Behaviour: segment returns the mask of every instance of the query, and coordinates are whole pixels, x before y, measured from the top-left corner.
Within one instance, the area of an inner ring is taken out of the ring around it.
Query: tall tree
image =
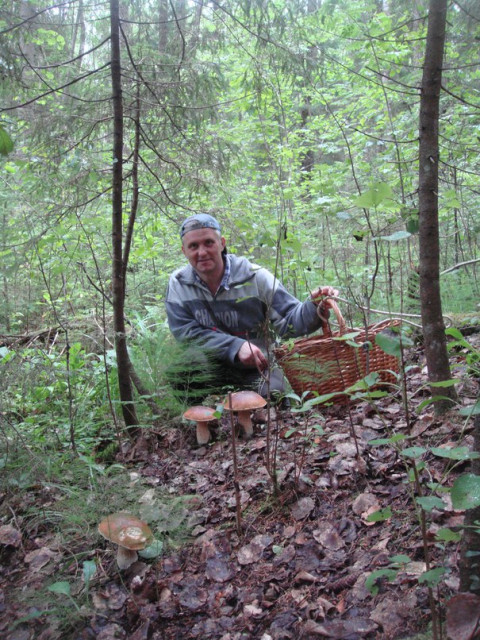
[[[427,364],[430,382],[444,381],[451,378],[442,310],[442,304],[440,290],[440,253],[438,203],[439,175],[439,111],[445,38],[447,9],[447,0],[430,0],[425,57],[421,89],[420,114],[419,177],[419,236],[421,312]],[[454,387],[442,388],[444,399],[436,401],[436,411],[441,414],[451,405],[456,396]]]
[[[120,44],[120,28],[119,5],[118,0],[111,0],[110,4],[111,16],[111,67],[112,89],[113,121],[112,211],[112,280],[114,325],[120,399],[122,403],[122,411],[127,429],[138,425],[133,398],[133,392],[130,374],[130,361],[127,348],[125,317],[125,275],[126,271],[122,254],[123,240],[123,226],[122,222],[123,212],[122,200],[123,188],[123,107],[121,73]]]

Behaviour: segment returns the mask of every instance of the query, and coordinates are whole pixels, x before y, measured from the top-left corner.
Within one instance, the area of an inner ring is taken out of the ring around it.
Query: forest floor
[[[439,494],[444,507],[428,509],[424,540],[414,502],[409,457],[398,453],[392,444],[371,445],[372,440],[409,433],[408,447],[424,447],[420,479],[427,492],[427,482],[440,482],[450,487],[457,474],[468,471],[468,462],[459,462],[451,472],[452,461],[432,454],[430,447],[472,446],[472,423],[466,425],[456,412],[438,419],[430,406],[418,413],[414,409],[427,397],[422,388],[426,381],[423,355],[415,350],[407,381],[410,413],[408,417],[397,392],[375,401],[375,408],[363,402],[302,413],[286,410],[271,415],[270,438],[264,414],[257,416],[253,439],[236,441],[237,474],[241,512],[236,507],[234,462],[229,419],[224,415],[218,435],[207,447],[196,448],[193,430],[180,425],[161,428],[125,450],[132,484],[140,477],[145,488],[136,509],[146,518],[158,510],[157,493],[167,491],[171,497],[184,497],[174,516],[188,538],[181,544],[166,541],[163,554],[154,559],[138,561],[125,571],[117,570],[114,548],[93,530],[93,540],[68,551],[58,541],[57,529],[38,525],[34,535],[21,535],[23,513],[34,504],[38,513],[55,511],[55,488],[32,487],[17,499],[10,493],[0,493],[2,522],[0,529],[0,636],[9,640],[45,640],[51,638],[157,640],[273,640],[331,638],[348,640],[409,638],[428,628],[432,618],[428,587],[419,579],[426,570],[425,549],[428,545],[430,568],[442,568],[442,576],[432,593],[441,618],[445,617],[445,603],[458,589],[459,542],[437,537],[439,529],[454,532],[463,520],[463,513],[453,510],[448,492]],[[70,591],[62,585],[41,608],[31,595],[64,574],[66,565],[73,580],[81,571],[81,559],[93,558],[98,569],[88,582],[87,598],[84,585]],[[466,377],[458,386],[465,405],[479,397],[478,382]],[[276,445],[278,489],[276,493],[265,460]],[[462,353],[456,354],[455,376],[462,376]],[[62,616],[51,602],[65,602]],[[377,521],[367,519],[373,511],[383,514]],[[380,569],[385,571],[374,581],[367,578]],[[77,598],[83,589],[82,605]]]

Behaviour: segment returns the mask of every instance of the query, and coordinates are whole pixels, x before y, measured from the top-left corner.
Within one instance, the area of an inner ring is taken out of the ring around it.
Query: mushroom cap
[[[148,525],[135,516],[125,512],[117,512],[106,517],[98,526],[98,530],[101,535],[108,540],[122,547],[132,550],[142,550],[153,540],[153,534]]]
[[[249,390],[243,390],[231,394],[232,411],[248,411],[260,408],[265,406],[267,402],[265,398],[253,391]],[[225,400],[223,404],[226,409],[230,409],[230,395]]]
[[[215,415],[216,410],[210,407],[202,406],[192,406],[184,412],[183,417],[188,420],[191,420],[197,422],[206,422],[215,419],[214,413]]]

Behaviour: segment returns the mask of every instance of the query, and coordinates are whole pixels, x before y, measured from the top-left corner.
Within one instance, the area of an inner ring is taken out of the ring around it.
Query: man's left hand
[[[328,298],[332,298],[338,297],[339,293],[337,289],[329,286],[321,286],[314,290],[311,294],[311,299],[313,303],[317,306],[321,304],[323,309],[327,309],[332,307],[331,300]]]

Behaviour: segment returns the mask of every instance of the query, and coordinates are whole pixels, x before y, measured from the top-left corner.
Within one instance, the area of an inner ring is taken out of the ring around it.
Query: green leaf
[[[443,400],[447,400],[451,401],[451,399],[446,396],[440,395],[436,395],[429,398],[427,399],[421,403],[420,403],[416,409],[416,412],[419,413],[426,407],[432,404],[435,404],[435,402]]]
[[[396,242],[410,237],[411,233],[408,231],[399,231],[387,236],[380,236],[380,239],[385,241],[392,242]]]
[[[465,416],[472,416],[480,414],[480,400],[479,398],[474,405],[470,405],[465,407],[463,407],[459,410],[459,414]]]
[[[401,451],[401,455],[402,455],[408,458],[418,458],[425,454],[428,450],[422,447],[414,446],[412,447],[408,447],[404,449]]]
[[[88,560],[83,563],[83,577],[87,590],[88,590],[91,578],[95,575],[97,567],[95,561]]]
[[[400,334],[395,334],[392,332],[379,332],[375,338],[375,342],[383,351],[389,355],[392,355],[396,357],[400,357],[402,352],[402,339]]]
[[[446,388],[451,387],[458,383],[459,381],[454,379],[450,379],[448,380],[433,382],[429,382],[429,386],[436,388]]]
[[[71,590],[70,583],[66,581],[60,581],[55,583],[54,583],[48,587],[48,591],[59,594],[62,594],[67,596],[71,596]]]
[[[389,505],[388,507],[379,510],[367,516],[366,520],[369,522],[378,522],[385,521],[392,517],[392,511]]]
[[[357,391],[362,391],[367,390],[378,382],[379,376],[379,372],[372,372],[346,389],[345,392],[348,393],[353,393]]]
[[[374,184],[370,189],[356,198],[353,203],[356,206],[363,208],[377,207],[382,202],[387,199],[392,199],[392,190],[388,184],[380,182]]]
[[[462,447],[446,448],[435,447],[430,450],[436,456],[450,459],[459,461],[462,460],[468,460],[477,459],[480,457],[480,453],[470,451],[467,447],[463,446]]]
[[[455,327],[450,327],[445,330],[445,335],[454,337],[455,338],[461,343],[465,343],[469,346],[463,335],[460,331],[460,330]]]
[[[400,554],[389,558],[390,564],[393,565],[401,565],[403,566],[408,564],[411,562],[411,558],[408,556],[404,554]]]
[[[443,528],[438,530],[435,536],[436,540],[444,542],[459,542],[461,539],[461,533],[455,532],[448,528]]]
[[[5,156],[9,154],[14,148],[14,144],[12,140],[4,128],[0,124],[0,154]]]
[[[414,234],[418,233],[419,229],[419,220],[418,216],[416,217],[410,217],[406,222],[406,229],[410,234]]]
[[[403,441],[408,437],[403,434],[395,434],[389,438],[385,438],[370,440],[367,444],[374,446],[380,446],[385,445],[392,444]]]
[[[373,571],[367,578],[365,581],[365,587],[374,595],[378,594],[379,588],[376,583],[378,579],[384,577],[390,582],[394,580],[398,574],[398,570],[385,568]]]
[[[457,195],[456,191],[453,189],[448,189],[443,195],[443,205],[448,208],[461,208],[462,204]]]
[[[469,473],[470,474],[465,474],[456,479],[451,490],[451,497],[453,506],[455,509],[464,510],[471,509],[480,506],[480,476]]]
[[[290,438],[293,434],[298,433],[298,430],[295,428],[289,428],[284,435],[285,440],[286,439]]]
[[[364,391],[358,392],[352,395],[352,400],[369,400],[384,397],[389,395],[389,391],[375,390]]]
[[[426,584],[430,587],[434,587],[437,586],[447,571],[446,567],[438,567],[431,570],[425,572],[419,576],[418,580],[419,584]]]
[[[138,552],[138,555],[145,559],[150,559],[158,557],[163,551],[164,546],[163,541],[159,540],[154,540],[149,546],[142,550]]]
[[[224,412],[224,408],[222,404],[218,404],[220,405],[217,405],[214,413],[213,416],[216,419],[221,419],[222,416]]]
[[[348,341],[353,340],[362,332],[358,331],[352,331],[333,338],[333,340],[338,341]]]
[[[338,393],[331,393],[327,394],[324,394],[310,399],[306,401],[299,407],[292,410],[292,412],[304,412],[308,411],[317,405],[325,403],[329,401],[338,395]]]
[[[423,497],[416,497],[416,503],[425,511],[430,512],[435,508],[442,511],[445,509],[445,505],[443,501],[439,498],[435,496],[427,496]]]

